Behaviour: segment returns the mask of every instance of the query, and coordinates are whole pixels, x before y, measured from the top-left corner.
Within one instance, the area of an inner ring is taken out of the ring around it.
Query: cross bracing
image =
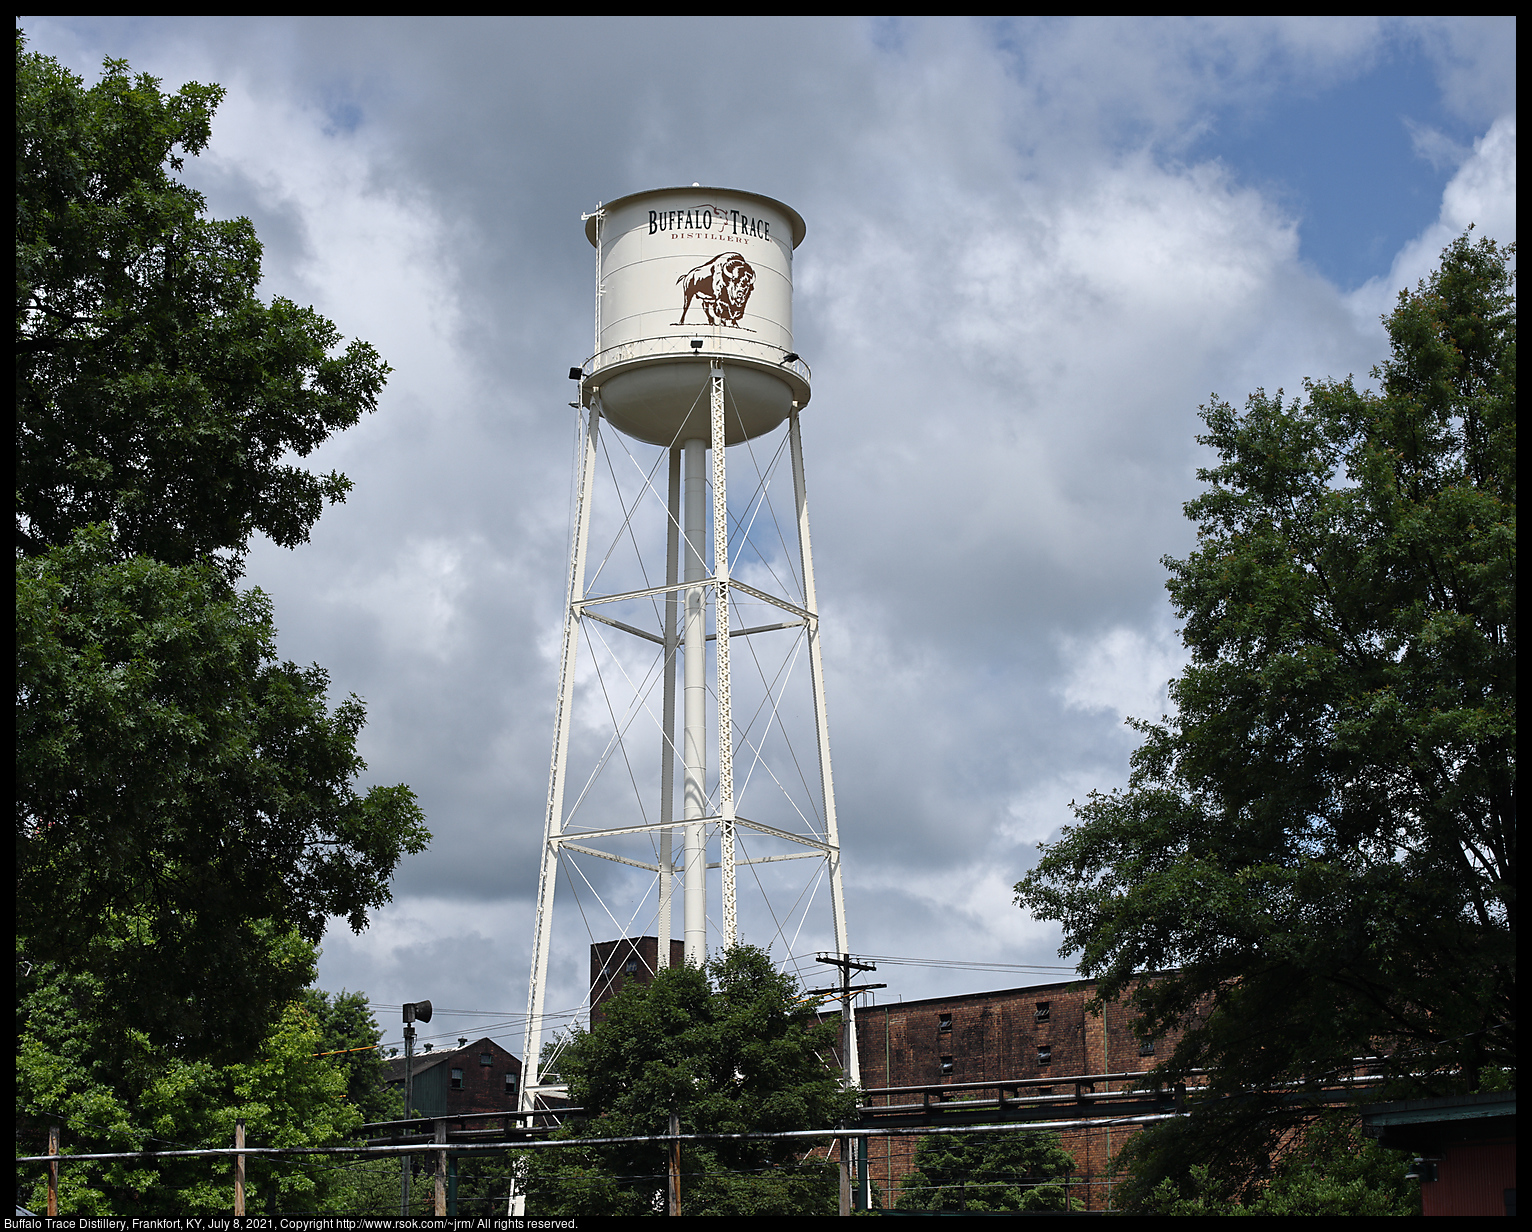
[[[591,400],[578,443],[570,573],[524,1057],[535,1063],[542,1027],[540,1007],[552,952],[554,885],[582,922],[575,931],[561,927],[561,953],[567,963],[578,931],[588,943],[648,931],[661,938],[660,963],[668,962],[672,901],[685,897],[687,961],[702,961],[701,935],[714,947],[748,939],[794,967],[810,942],[842,952],[846,948],[837,827],[829,766],[822,669],[797,412],[779,434],[731,446],[735,499],[729,499],[722,449],[704,467],[702,441],[671,449],[640,446],[602,425],[599,396]],[[717,364],[711,382],[714,441],[721,440],[730,396]],[[687,665],[686,723],[679,723],[680,666]],[[813,914],[825,888],[831,900],[827,920]],[[671,845],[678,830],[687,838],[684,858]],[[706,533],[702,511],[711,507],[712,534]]]

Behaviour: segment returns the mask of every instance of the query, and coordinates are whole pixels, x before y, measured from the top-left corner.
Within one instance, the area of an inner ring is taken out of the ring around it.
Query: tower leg
[[[573,532],[551,768],[534,933],[527,1019],[522,1055],[523,1075],[520,1102],[522,1110],[534,1109],[539,1078],[541,1037],[558,855],[556,840],[562,829],[562,811],[580,623],[579,601],[583,598],[591,503],[601,411],[598,397],[592,400],[585,434]]]
[[[849,954],[837,821],[831,765],[817,601],[812,560],[810,533],[798,409],[790,411],[789,432],[802,573],[805,590],[805,607],[812,615],[807,626],[808,643],[827,842],[831,849],[829,858],[830,888],[836,951],[841,954]],[[853,1086],[860,1083],[855,1031],[848,1002],[846,1029],[848,1038],[845,1061],[846,1078]]]

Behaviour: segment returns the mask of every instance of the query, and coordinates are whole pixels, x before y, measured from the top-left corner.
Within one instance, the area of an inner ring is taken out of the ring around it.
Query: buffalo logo
[[[755,272],[739,252],[729,252],[720,255],[680,276],[676,282],[683,288],[683,314],[678,324],[685,324],[687,314],[694,300],[699,301],[709,324],[742,328],[740,323],[754,286]]]

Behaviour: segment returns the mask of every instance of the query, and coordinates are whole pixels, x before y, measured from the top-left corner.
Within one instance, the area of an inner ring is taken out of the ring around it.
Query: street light
[[[402,1008],[403,1014],[405,1048],[404,1081],[405,1091],[405,1119],[409,1119],[412,1114],[412,1069],[413,1047],[416,1034],[413,1024],[417,1020],[428,1024],[432,1016],[432,1007],[429,999],[414,1003],[405,1003]],[[409,1193],[411,1169],[410,1155],[401,1155],[402,1172],[401,1189],[401,1216],[407,1218],[409,1214]]]

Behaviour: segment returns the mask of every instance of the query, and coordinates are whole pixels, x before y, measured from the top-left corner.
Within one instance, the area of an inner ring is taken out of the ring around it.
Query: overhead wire
[[[823,820],[819,815],[819,809],[814,800],[814,790],[808,783],[790,736],[780,716],[780,703],[785,694],[787,682],[781,679],[783,669],[779,669],[777,676],[780,686],[773,701],[772,716],[776,721],[789,755],[793,761],[805,793],[805,797],[818,825],[804,817],[791,795],[768,765],[767,770],[780,789],[816,837],[823,837]],[[760,494],[761,504],[770,512],[773,524],[777,530],[779,539],[783,547],[783,557],[786,562],[797,589],[796,594],[803,594],[802,583],[792,565],[791,554],[787,549],[769,492],[769,478],[779,463],[790,437],[790,433],[784,433],[764,473],[761,470],[750,440],[745,440],[746,448],[759,477],[759,481],[756,491]],[[751,539],[747,527],[738,555],[742,555],[745,544],[754,548],[756,554],[771,573],[778,586],[782,586],[780,579],[771,568],[759,546]],[[774,683],[768,683],[755,646],[752,644],[747,647],[752,656],[768,698],[773,697]],[[747,784],[749,775],[753,773],[755,766],[760,763],[765,743],[764,733],[760,746],[751,745],[757,755],[747,774]],[[792,657],[791,663],[784,654],[784,664],[789,670],[796,661],[801,642],[796,640],[789,653]],[[748,738],[748,727],[742,734],[742,738]],[[805,626],[804,634],[800,634],[800,639],[808,632]],[[750,526],[755,525],[753,516]],[[755,716],[752,716],[752,727]]]
[[[626,746],[625,736],[628,728],[636,718],[639,708],[647,712],[647,707],[642,705],[642,699],[652,689],[652,685],[647,684],[649,676],[653,674],[653,665],[645,678],[647,686],[641,694],[635,688],[635,695],[625,722],[618,721],[597,655],[593,652],[591,657],[594,670],[617,735],[616,739],[633,788],[643,822],[647,824],[647,813]],[[596,633],[602,645],[616,662],[631,688],[633,682],[603,635]]]

